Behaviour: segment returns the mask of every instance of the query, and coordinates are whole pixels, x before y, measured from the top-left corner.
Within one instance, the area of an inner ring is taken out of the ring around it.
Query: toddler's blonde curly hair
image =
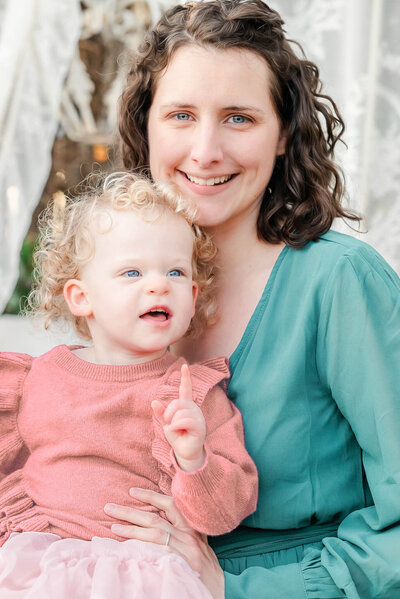
[[[154,184],[144,177],[124,172],[120,172],[105,176],[97,175],[97,185],[88,192],[71,199],[61,195],[55,197],[39,217],[39,243],[34,256],[34,286],[27,300],[25,313],[43,318],[47,330],[53,321],[72,322],[77,334],[86,339],[92,339],[85,318],[73,315],[69,310],[63,294],[64,285],[70,279],[79,278],[80,268],[94,256],[94,224],[99,214],[107,214],[107,210],[138,210],[145,220],[155,218],[168,212],[182,217],[191,227],[193,234],[193,254],[192,258],[193,280],[198,284],[198,298],[196,304],[196,314],[187,333],[196,334],[205,326],[215,321],[216,309],[214,297],[214,267],[217,250],[209,235],[194,223],[195,209],[191,207],[177,194],[171,188],[161,184]],[[112,227],[112,219],[110,214],[110,227]]]

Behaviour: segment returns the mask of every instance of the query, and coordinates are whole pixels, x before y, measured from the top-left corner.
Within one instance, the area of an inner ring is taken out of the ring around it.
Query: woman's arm
[[[346,596],[356,599],[391,599],[400,595],[400,574],[399,559],[400,537],[400,280],[380,256],[366,245],[355,252],[351,251],[338,262],[325,291],[321,312],[316,357],[322,382],[330,388],[332,396],[351,428],[359,445],[366,479],[366,499],[370,506],[353,512],[344,519],[338,530],[338,537],[326,539],[320,557],[321,566],[327,570],[338,587],[344,590]]]

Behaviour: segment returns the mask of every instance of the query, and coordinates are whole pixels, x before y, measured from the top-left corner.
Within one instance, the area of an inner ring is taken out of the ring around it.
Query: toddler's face
[[[95,255],[82,269],[81,280],[89,307],[88,323],[96,350],[101,350],[101,355],[111,363],[123,363],[153,359],[162,355],[168,346],[180,339],[187,330],[194,313],[198,287],[192,279],[193,234],[189,225],[183,218],[167,213],[157,217],[151,222],[144,220],[133,210],[111,211],[112,227],[108,231],[95,233]]]

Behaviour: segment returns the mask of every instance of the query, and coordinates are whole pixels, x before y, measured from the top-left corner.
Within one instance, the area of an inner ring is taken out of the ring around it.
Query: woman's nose
[[[209,122],[205,122],[197,127],[193,133],[191,152],[191,159],[199,165],[200,167],[205,168],[214,163],[218,163],[222,160],[223,156],[222,139],[217,127]]]

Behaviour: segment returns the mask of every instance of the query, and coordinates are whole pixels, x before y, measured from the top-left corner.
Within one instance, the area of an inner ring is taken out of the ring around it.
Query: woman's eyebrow
[[[242,106],[236,105],[232,105],[224,108],[224,110],[228,111],[239,112],[246,112],[248,111],[257,113],[262,114],[264,114],[264,111],[254,106],[248,105],[240,105]]]
[[[251,105],[230,105],[222,108],[223,111],[231,111],[244,112],[248,111],[261,114],[265,114],[263,110]],[[162,109],[174,107],[182,109],[193,109],[197,106],[192,104],[186,103],[182,103],[178,101],[174,101],[161,105]]]
[[[187,109],[191,109],[195,108],[195,105],[191,104],[184,103],[177,101],[173,101],[160,105],[161,108],[174,108]]]

